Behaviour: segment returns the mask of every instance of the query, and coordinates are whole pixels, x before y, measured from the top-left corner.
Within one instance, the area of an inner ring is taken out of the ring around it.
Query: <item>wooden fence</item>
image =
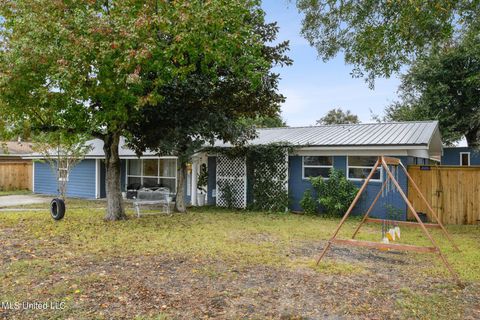
[[[447,224],[475,224],[480,223],[480,167],[452,166],[422,166],[416,165],[408,167],[408,171],[429,203],[437,213],[442,223]],[[426,206],[422,201],[418,194],[413,187],[409,185],[408,192],[408,197],[417,211],[427,213],[429,219],[432,220]],[[408,218],[413,218],[410,212]]]
[[[24,162],[0,162],[0,191],[23,190],[32,190],[32,161],[26,161]]]

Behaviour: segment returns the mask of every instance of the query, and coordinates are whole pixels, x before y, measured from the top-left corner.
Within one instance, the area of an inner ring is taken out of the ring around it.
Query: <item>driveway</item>
[[[0,196],[0,208],[7,207],[17,206],[21,206],[33,204],[40,204],[47,203],[51,200],[47,198],[34,195],[10,195],[6,196]]]

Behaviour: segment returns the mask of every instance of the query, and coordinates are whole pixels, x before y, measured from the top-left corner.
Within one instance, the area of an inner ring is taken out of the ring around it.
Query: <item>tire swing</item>
[[[66,208],[65,207],[65,201],[59,198],[55,198],[51,201],[50,206],[50,213],[53,219],[58,221],[59,220],[63,219],[63,216],[64,218]]]

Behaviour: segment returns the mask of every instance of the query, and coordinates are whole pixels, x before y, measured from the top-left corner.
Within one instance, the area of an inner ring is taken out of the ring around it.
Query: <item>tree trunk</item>
[[[480,147],[480,128],[476,128],[466,133],[468,134],[465,135],[467,142],[468,146],[473,148],[475,149],[479,149]]]
[[[120,133],[113,133],[105,136],[104,143],[106,174],[106,188],[107,206],[105,220],[113,221],[126,219],[121,191],[121,171],[119,153],[119,149]]]
[[[176,196],[175,206],[175,210],[176,212],[185,213],[186,211],[185,196],[185,188],[186,176],[187,172],[186,167],[187,167],[185,162],[181,162],[180,165],[178,176],[178,182]]]

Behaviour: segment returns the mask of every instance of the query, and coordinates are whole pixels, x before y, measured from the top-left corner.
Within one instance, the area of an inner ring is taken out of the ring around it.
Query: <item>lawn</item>
[[[49,216],[47,210],[0,213],[0,241],[2,248],[0,271],[0,302],[32,301],[54,303],[65,308],[41,310],[13,310],[0,307],[0,317],[12,319],[66,319],[109,319],[113,318],[162,319],[208,318],[227,319],[249,318],[262,319],[374,318],[471,319],[480,318],[480,226],[448,226],[449,231],[463,252],[455,253],[436,230],[433,234],[466,285],[463,289],[456,286],[434,255],[391,252],[336,246],[318,268],[314,261],[339,220],[311,216],[233,211],[211,208],[193,209],[186,214],[148,216],[115,223],[104,222],[101,202],[84,202],[77,200],[70,204],[65,220],[56,223]],[[402,228],[402,243],[429,245],[417,229]],[[359,234],[359,239],[380,240],[380,226],[368,225]],[[358,219],[348,221],[341,236],[348,237],[352,233]]]

